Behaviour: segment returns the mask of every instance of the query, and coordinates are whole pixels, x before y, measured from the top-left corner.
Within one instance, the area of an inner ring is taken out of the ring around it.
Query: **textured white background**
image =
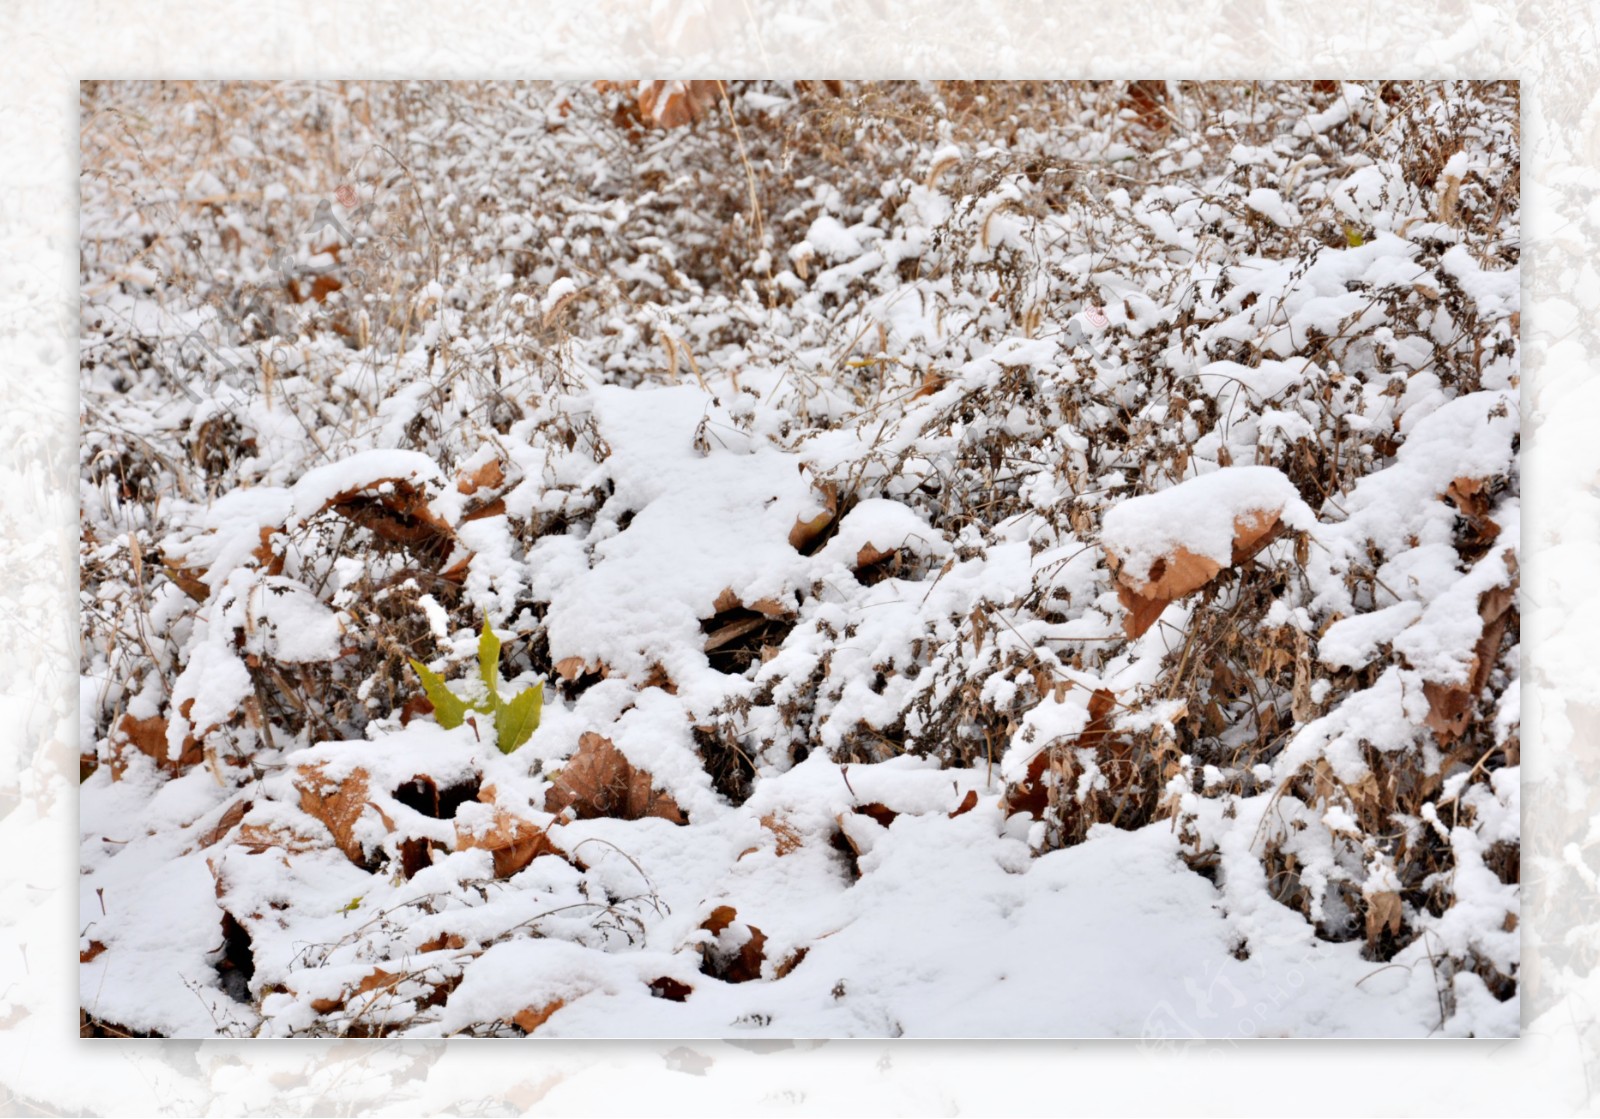
[[[517,6],[426,0],[382,3],[2,0],[0,145],[0,685],[0,1113],[134,1115],[931,1113],[1506,1114],[1600,1111],[1600,893],[1577,868],[1600,802],[1600,397],[1595,296],[1574,285],[1584,264],[1600,261],[1600,68],[1595,5],[1573,1],[1270,4],[1264,0],[1145,0],[1140,4],[969,0],[590,0]],[[636,77],[662,73],[703,76],[990,77],[1518,77],[1524,80],[1525,729],[1524,966],[1524,1040],[1512,1043],[1226,1043],[1162,1049],[1131,1043],[940,1044],[936,1043],[421,1043],[83,1042],[76,1039],[76,435],[76,80],[91,77]]]

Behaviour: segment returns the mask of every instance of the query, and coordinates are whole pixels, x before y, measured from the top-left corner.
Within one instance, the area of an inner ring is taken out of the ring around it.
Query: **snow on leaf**
[[[455,822],[457,850],[480,849],[489,851],[493,857],[495,876],[500,879],[510,877],[529,865],[535,858],[547,854],[560,854],[543,829],[526,819],[497,805],[492,807],[492,816],[486,821],[477,820],[474,813],[462,813]]]
[[[358,768],[341,779],[330,778],[325,761],[297,768],[294,780],[300,795],[299,806],[302,811],[321,822],[327,829],[339,850],[355,865],[366,865],[365,847],[359,826],[368,809],[368,773]]]

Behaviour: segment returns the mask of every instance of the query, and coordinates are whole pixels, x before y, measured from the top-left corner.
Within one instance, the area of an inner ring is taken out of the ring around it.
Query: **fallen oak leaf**
[[[368,776],[365,770],[356,767],[347,777],[338,780],[328,775],[325,761],[299,767],[293,781],[300,794],[299,805],[302,811],[323,823],[333,837],[335,844],[351,862],[359,866],[367,865],[364,846],[357,832],[357,826],[369,806],[368,793]]]
[[[458,820],[456,826],[456,850],[486,849],[492,854],[496,878],[507,878],[522,870],[540,855],[562,853],[549,839],[544,830],[537,825],[496,805],[492,820],[486,829],[472,829]]]
[[[650,817],[663,818],[680,825],[686,823],[682,810],[670,796],[653,788],[653,778],[648,772],[634,767],[612,741],[594,732],[585,732],[580,738],[578,751],[561,770],[546,795],[545,811],[559,813],[570,808],[579,819],[611,818],[634,820]]]

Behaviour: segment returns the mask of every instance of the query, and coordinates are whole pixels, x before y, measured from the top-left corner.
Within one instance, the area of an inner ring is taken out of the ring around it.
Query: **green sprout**
[[[499,658],[501,644],[485,617],[478,647],[479,673],[485,687],[485,698],[470,702],[450,691],[440,676],[415,659],[409,661],[421,681],[426,695],[433,706],[435,718],[443,728],[452,729],[462,724],[469,710],[492,716],[498,748],[505,754],[512,753],[528,740],[539,725],[543,699],[543,681],[523,690],[507,702],[499,694]]]

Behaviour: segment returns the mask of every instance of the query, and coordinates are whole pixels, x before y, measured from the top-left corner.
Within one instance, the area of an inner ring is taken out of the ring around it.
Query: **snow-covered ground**
[[[92,85],[83,99],[81,1004],[95,1029],[168,1035],[913,1036],[1514,1036],[1518,1031],[1519,141],[1514,83],[1322,83],[1228,85],[731,83],[689,127],[653,129],[624,85]],[[413,658],[468,700],[486,700],[479,650],[485,620],[504,645],[486,673],[506,699],[543,682],[541,725],[511,753],[486,712],[458,725],[424,701]]]

